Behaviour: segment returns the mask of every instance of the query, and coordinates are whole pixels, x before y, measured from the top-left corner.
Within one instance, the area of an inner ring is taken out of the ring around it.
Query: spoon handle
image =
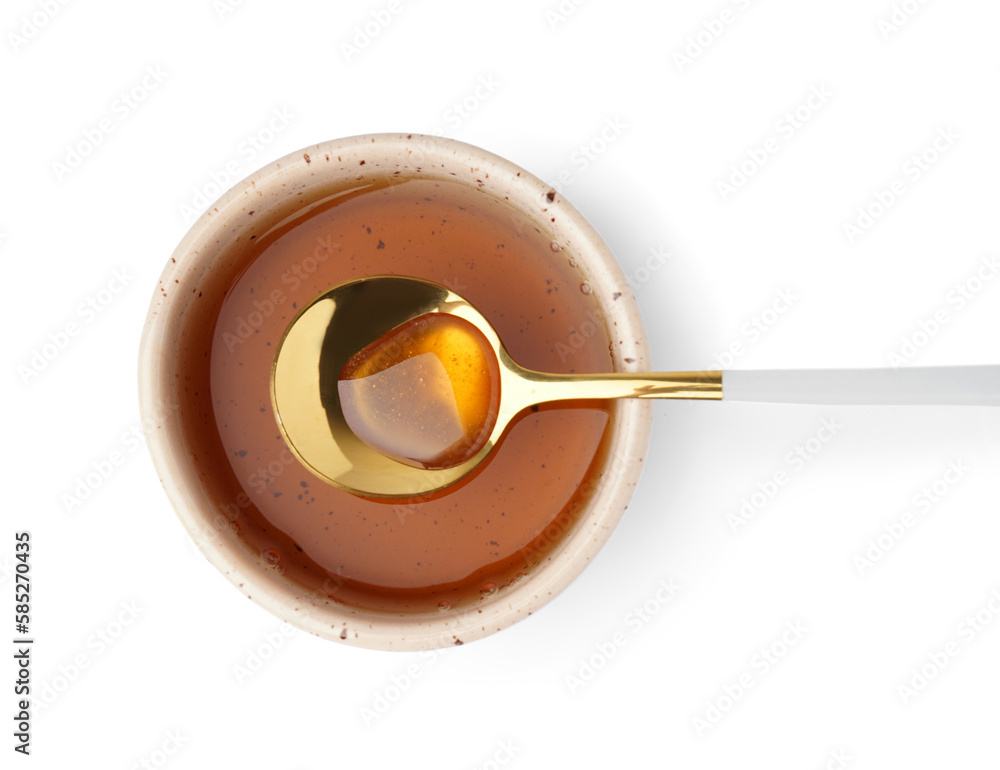
[[[512,400],[520,405],[568,399],[657,398],[838,405],[1000,405],[1000,365],[906,368],[711,371],[631,374],[623,373],[596,375],[559,375],[520,370],[513,387],[526,389]]]
[[[515,405],[515,411],[528,405],[551,401],[586,399],[648,398],[722,400],[722,371],[710,371],[654,373],[564,374],[552,374],[524,369],[508,361],[508,369],[514,373],[511,379],[503,381],[501,387],[505,401]]]
[[[842,405],[1000,405],[1000,365],[979,365],[912,368],[799,370],[724,371],[722,378],[723,400],[732,401]]]

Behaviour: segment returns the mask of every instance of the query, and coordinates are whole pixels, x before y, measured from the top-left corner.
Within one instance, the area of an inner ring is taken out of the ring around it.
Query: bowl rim
[[[446,647],[483,638],[532,614],[567,587],[606,543],[622,516],[640,476],[651,430],[652,404],[639,398],[618,402],[606,441],[605,478],[586,499],[571,531],[526,578],[506,588],[498,597],[464,612],[406,616],[351,608],[310,594],[297,584],[261,567],[246,548],[211,524],[216,507],[198,481],[197,464],[186,450],[179,415],[170,394],[175,377],[169,354],[182,340],[184,310],[191,304],[191,292],[162,289],[190,282],[213,267],[212,258],[219,258],[223,233],[247,227],[247,205],[287,204],[290,185],[312,183],[317,190],[325,178],[309,180],[319,174],[330,174],[329,180],[383,178],[391,167],[398,173],[463,182],[514,206],[532,222],[545,224],[573,253],[597,297],[607,327],[621,342],[611,347],[615,371],[650,371],[650,352],[638,304],[615,257],[590,222],[553,187],[512,162],[473,145],[440,136],[384,133],[334,139],[305,147],[265,165],[230,188],[195,221],[174,250],[155,289],[143,329],[139,354],[139,403],[149,451],[159,479],[178,518],[207,559],[242,593],[283,621],[321,637],[363,647],[387,650],[421,650]]]

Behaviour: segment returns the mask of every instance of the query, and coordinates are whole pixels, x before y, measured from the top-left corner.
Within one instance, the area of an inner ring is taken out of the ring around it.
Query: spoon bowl
[[[460,296],[438,284],[412,278],[377,276],[343,283],[318,297],[296,315],[279,344],[272,369],[271,396],[281,431],[294,455],[321,479],[362,497],[411,498],[427,495],[458,482],[478,466],[499,440],[505,422],[498,418],[487,443],[470,460],[450,468],[426,470],[402,464],[364,443],[347,424],[341,403],[338,384],[342,370],[353,355],[403,323],[429,313],[456,314],[478,327],[494,348],[501,346],[494,330],[476,309]]]

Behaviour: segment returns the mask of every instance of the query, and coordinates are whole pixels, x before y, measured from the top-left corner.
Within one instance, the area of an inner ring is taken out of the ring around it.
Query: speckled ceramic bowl
[[[518,166],[476,147],[448,139],[418,135],[378,134],[337,140],[302,149],[264,167],[225,193],[191,228],[170,259],[154,295],[143,334],[139,369],[140,401],[151,454],[165,490],[182,523],[210,561],[245,595],[286,621],[318,636],[376,649],[415,650],[448,646],[481,638],[528,616],[553,598],[577,576],[607,540],[625,510],[637,482],[648,443],[652,409],[646,400],[617,402],[606,437],[605,461],[595,490],[586,497],[571,532],[552,535],[560,541],[528,576],[467,612],[401,615],[372,611],[333,602],[264,567],[219,511],[224,507],[222,488],[199,461],[198,435],[216,429],[204,407],[204,395],[194,392],[186,372],[204,363],[218,309],[202,299],[219,295],[233,280],[237,254],[251,235],[264,233],[286,217],[352,182],[392,173],[461,182],[508,202],[573,252],[602,309],[608,328],[614,328],[613,362],[617,371],[649,371],[649,354],[638,306],[615,258],[589,223],[556,191]]]

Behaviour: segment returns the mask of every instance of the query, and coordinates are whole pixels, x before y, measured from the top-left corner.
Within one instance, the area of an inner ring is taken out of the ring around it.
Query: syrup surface
[[[269,380],[277,344],[298,310],[332,287],[349,280],[379,274],[405,275],[437,282],[461,294],[489,320],[513,359],[529,369],[564,373],[612,371],[609,339],[595,294],[580,291],[588,277],[579,270],[571,252],[553,243],[549,234],[508,205],[459,183],[414,179],[354,189],[289,219],[280,227],[248,244],[238,277],[229,286],[217,316],[207,365],[212,427],[218,436],[193,437],[195,451],[214,487],[220,513],[264,564],[316,594],[349,605],[401,612],[457,608],[481,598],[486,583],[500,591],[539,564],[570,529],[604,473],[603,439],[610,415],[605,402],[547,404],[520,414],[481,468],[444,493],[423,500],[365,500],[325,483],[297,461],[282,439],[271,404]],[[191,355],[189,388],[201,392],[201,352]],[[482,409],[460,406],[460,414]]]

